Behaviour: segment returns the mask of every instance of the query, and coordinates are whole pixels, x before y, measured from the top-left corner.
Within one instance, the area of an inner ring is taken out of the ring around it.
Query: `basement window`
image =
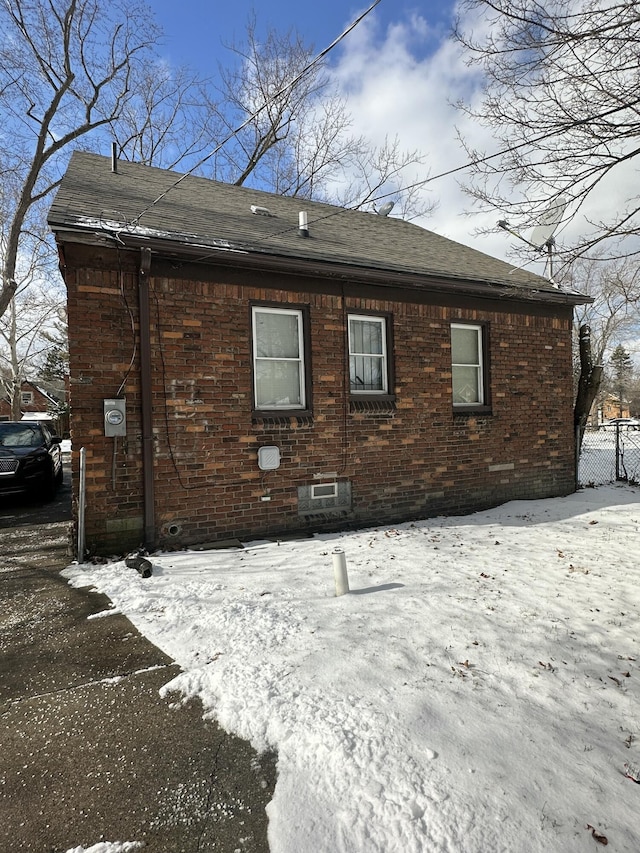
[[[333,482],[333,483],[317,484],[311,485],[311,500],[331,499],[337,497],[338,493],[337,483]]]
[[[351,482],[344,480],[335,482],[310,484],[298,487],[298,516],[312,516],[325,518],[346,517],[351,511]]]

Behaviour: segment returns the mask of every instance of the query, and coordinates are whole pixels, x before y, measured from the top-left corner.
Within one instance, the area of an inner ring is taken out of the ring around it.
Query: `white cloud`
[[[516,230],[520,227],[507,209],[485,214],[474,210],[472,198],[461,190],[460,184],[470,177],[467,169],[441,177],[436,177],[468,164],[468,156],[458,139],[458,131],[477,151],[487,154],[498,152],[502,146],[488,128],[473,120],[454,105],[461,100],[473,105],[478,103],[482,93],[482,73],[479,68],[466,65],[458,45],[438,29],[434,29],[424,17],[414,14],[397,21],[383,31],[373,18],[364,21],[343,44],[343,52],[333,68],[334,76],[342,91],[348,94],[354,132],[363,134],[377,144],[397,135],[405,150],[420,149],[426,156],[426,167],[407,175],[407,182],[430,179],[426,185],[430,200],[439,200],[436,214],[418,224],[497,257],[513,260],[513,249],[519,246],[517,239],[502,231],[484,235],[477,235],[477,229],[494,228],[499,219],[508,219]],[[591,229],[590,223],[611,219],[623,210],[629,187],[637,180],[637,169],[630,163],[627,168],[617,167],[586,200],[571,222],[561,228],[557,235],[558,242],[570,242]],[[542,252],[539,258],[526,266],[533,272],[544,274],[546,257]],[[467,22],[477,35],[490,26],[490,19]],[[522,235],[530,239],[531,231],[525,228]]]
[[[429,229],[493,255],[505,257],[510,244],[503,232],[482,237],[473,235],[476,228],[493,226],[502,215],[465,215],[471,208],[471,199],[460,188],[459,183],[465,176],[464,172],[439,178],[434,177],[465,165],[469,159],[457,137],[457,127],[478,149],[490,152],[497,150],[498,144],[486,129],[471,123],[454,104],[461,99],[472,100],[479,92],[481,79],[477,70],[466,67],[457,45],[450,38],[438,39],[438,35],[421,16],[413,15],[409,19],[394,24],[381,34],[373,22],[365,22],[347,42],[343,53],[333,70],[335,80],[348,96],[354,132],[364,134],[377,145],[397,135],[403,148],[407,150],[418,149],[426,155],[426,165],[406,177],[410,181],[432,178],[426,185],[430,198],[440,203],[435,215],[420,223]]]

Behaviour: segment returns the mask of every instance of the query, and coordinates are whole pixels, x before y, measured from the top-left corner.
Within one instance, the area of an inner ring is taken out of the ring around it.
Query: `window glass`
[[[482,327],[453,324],[451,328],[452,378],[453,405],[475,405],[484,403],[482,351]]]
[[[260,358],[298,358],[300,354],[300,344],[298,331],[299,319],[297,314],[286,313],[271,311],[257,310],[255,316],[255,327],[256,355]]]
[[[254,396],[256,409],[281,409],[304,408],[305,404],[303,345],[302,328],[302,311],[253,307],[254,379]]]
[[[300,407],[302,402],[299,367],[296,363],[287,362],[256,360],[256,408],[281,408]]]
[[[386,327],[384,318],[363,317],[354,315],[349,317],[349,356],[350,390],[354,393],[385,393],[388,389],[386,346]]]
[[[0,446],[11,447],[38,447],[43,443],[41,430],[37,427],[21,423],[4,423],[0,425]]]
[[[454,326],[452,330],[452,345],[454,352],[454,363],[474,364],[479,365],[478,328],[467,328]]]

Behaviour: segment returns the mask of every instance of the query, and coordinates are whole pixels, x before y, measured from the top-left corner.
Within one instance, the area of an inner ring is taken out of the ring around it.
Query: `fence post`
[[[580,485],[579,470],[581,450],[580,441],[580,426],[579,424],[575,426],[575,490],[577,491]]]
[[[616,423],[615,427],[616,431],[616,482],[622,479],[620,476],[620,423]]]

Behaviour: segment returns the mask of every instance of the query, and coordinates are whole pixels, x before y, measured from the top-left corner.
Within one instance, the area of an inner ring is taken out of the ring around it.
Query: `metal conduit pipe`
[[[152,395],[149,288],[148,278],[151,265],[151,249],[142,247],[138,283],[140,339],[141,422],[142,432],[144,529],[144,546],[149,552],[154,549],[156,536],[155,529],[154,462]]]

